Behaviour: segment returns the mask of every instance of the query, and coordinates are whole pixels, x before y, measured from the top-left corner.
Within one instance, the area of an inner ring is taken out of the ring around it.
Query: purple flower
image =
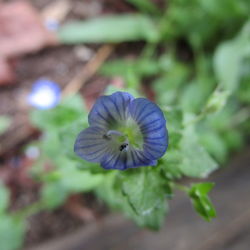
[[[49,109],[54,107],[59,103],[60,97],[60,93],[61,91],[59,85],[47,79],[38,79],[34,84],[32,88],[32,90],[28,97],[28,103],[33,106],[39,109]]]
[[[133,168],[141,166],[153,166],[157,164],[157,159],[163,156],[166,151],[168,144],[168,136],[166,126],[166,122],[163,113],[157,105],[145,98],[135,98],[127,92],[117,92],[109,96],[103,96],[97,99],[95,104],[89,114],[88,119],[90,126],[78,135],[74,146],[74,150],[77,155],[86,160],[92,162],[100,163],[104,169],[115,169],[124,170],[129,168]]]

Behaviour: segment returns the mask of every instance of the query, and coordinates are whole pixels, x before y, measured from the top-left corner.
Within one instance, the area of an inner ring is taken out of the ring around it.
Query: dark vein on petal
[[[123,169],[125,169],[127,168],[127,154],[125,152],[124,156],[124,160],[123,158],[124,163],[123,166],[124,164]]]
[[[116,121],[116,119],[114,119],[113,115],[110,113],[108,109],[105,105],[103,101],[102,100],[102,104],[106,112],[110,118],[111,119],[114,121]]]
[[[157,140],[162,139],[166,136],[164,135],[165,136],[155,137],[144,137],[144,140],[149,140],[147,139],[153,140]]]
[[[147,113],[144,115],[144,116],[137,120],[137,121],[139,124],[142,123],[143,120],[148,116],[153,114],[154,112],[155,114],[155,111],[151,111]]]
[[[154,151],[158,153],[162,153],[163,152],[158,150],[154,147],[149,146],[151,145],[145,145],[147,144],[143,145],[148,148],[150,148],[148,149]]]
[[[118,114],[122,120],[122,116],[115,101],[114,101],[111,99],[110,98],[111,101],[114,105]]]
[[[105,143],[98,143],[96,144],[89,145],[79,146],[78,145],[76,146],[80,149],[89,148],[96,146],[101,146],[107,144]]]
[[[141,158],[140,157],[138,154],[140,153],[136,151],[135,152],[136,155],[140,162],[139,161],[139,165],[140,163],[141,162],[146,165],[147,165],[147,162],[146,162]]]
[[[96,114],[100,117],[106,122],[108,122],[106,120],[101,114],[98,110],[96,110]]]
[[[149,102],[147,103],[142,107],[140,112],[137,116],[136,120],[139,122],[139,120],[140,120],[142,119],[140,117],[145,110],[146,106],[147,106],[152,103]],[[151,110],[151,112],[149,114],[153,112]],[[144,115],[143,117],[145,117]],[[139,119],[139,118],[140,118],[140,119]]]
[[[163,143],[157,143],[153,142],[145,141],[145,144],[149,144],[161,146],[165,146],[165,144]]]
[[[158,158],[153,155],[146,149],[146,153],[149,154],[152,159],[155,159]]]
[[[118,161],[120,157],[120,154],[119,154],[116,160],[114,165],[113,166],[114,169],[115,167],[116,166]]]
[[[149,122],[146,124],[141,125],[140,128],[142,129],[146,129],[144,128],[152,125],[156,122],[161,120],[161,118],[158,118],[154,120]]]
[[[120,93],[122,101],[123,112],[124,110],[124,116],[123,118],[125,121],[126,117],[126,105],[125,101],[126,103],[126,98],[125,100],[121,94]]]
[[[158,127],[147,131],[146,129],[145,132],[146,133],[149,134],[147,133],[152,133],[162,129],[162,128],[166,125],[162,124]]]
[[[87,154],[86,152],[86,155],[87,157],[95,154],[99,152],[99,154],[93,158],[88,158],[91,160],[92,160],[99,157],[106,149],[106,148],[101,149],[103,150],[98,150],[94,152],[89,153]]]
[[[111,157],[106,163],[104,162],[105,165],[107,165],[114,160],[115,157],[119,157],[120,156],[115,154],[111,156]]]

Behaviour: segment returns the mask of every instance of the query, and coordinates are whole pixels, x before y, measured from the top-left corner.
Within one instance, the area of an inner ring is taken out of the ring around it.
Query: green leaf
[[[196,113],[200,112],[202,107],[206,104],[206,102],[210,95],[214,84],[210,75],[210,78],[206,77],[201,77],[198,79],[196,79],[189,83],[183,90],[180,100],[183,111],[184,110],[188,112]],[[195,94],[195,99],[194,97]]]
[[[193,130],[193,127],[190,126],[185,128],[183,132],[183,136],[180,143],[181,147],[181,153],[183,158],[182,162],[179,167],[182,173],[187,176],[204,178],[208,176],[213,171],[218,168],[218,164],[214,161],[204,148],[198,141],[197,136]]]
[[[104,181],[101,186],[97,187],[96,194],[109,205],[112,209],[123,211],[129,218],[134,220],[139,226],[143,227],[147,227],[151,229],[155,230],[159,229],[163,222],[167,209],[167,203],[163,202],[157,206],[156,204],[153,204],[154,208],[149,212],[151,213],[138,214],[133,207],[130,202],[127,195],[124,195],[123,188],[123,183],[121,180],[124,179],[124,175],[121,179],[120,172],[114,172],[106,175]],[[164,184],[163,189],[166,194],[169,194],[169,188]],[[145,188],[144,193],[148,192]]]
[[[80,119],[81,120],[77,120],[65,127],[58,131],[59,137],[60,142],[61,146],[59,150],[62,151],[66,155],[72,158],[76,158],[76,156],[74,152],[74,145],[77,135],[84,129],[88,127],[89,127],[87,120],[88,119],[84,120]]]
[[[128,0],[126,1],[132,4],[136,7],[142,12],[145,12],[146,13],[159,15],[160,13],[160,11],[156,5],[150,0]]]
[[[81,192],[86,192],[90,191],[94,189],[102,183],[105,177],[104,175],[100,174],[90,174],[92,173],[86,171],[82,171],[76,168],[72,168],[68,167],[70,168],[64,168],[60,171],[61,177],[61,183],[65,189],[69,190],[69,191],[74,193]]]
[[[159,173],[152,168],[146,169],[139,169],[130,171],[121,176],[122,188],[124,195],[127,197],[128,201],[135,213],[138,221],[140,225],[149,227],[154,229],[158,229],[162,223],[167,209],[166,204],[165,196],[167,192],[167,187],[165,190],[164,187],[163,182]]]
[[[166,154],[160,159],[159,160],[159,164],[161,167],[164,177],[170,180],[176,179],[180,179],[182,177],[182,173],[180,169],[179,170],[179,166],[182,162],[182,156],[179,151],[180,150],[168,150]]]
[[[55,161],[54,162],[60,157],[61,151],[61,145],[57,131],[50,129],[50,130],[48,129],[44,134],[42,139],[40,143],[42,151],[42,153],[51,159],[51,161]]]
[[[10,125],[11,121],[9,117],[7,116],[2,116],[1,114],[0,119],[0,135],[6,131]]]
[[[233,0],[219,0],[221,1],[211,0],[207,1],[203,0],[192,0],[188,1],[178,0],[168,2],[167,15],[164,16],[163,29],[164,34],[166,38],[173,40],[173,38],[183,37],[187,38],[194,48],[198,49],[202,47],[212,46],[220,39],[231,36],[241,27],[243,22],[249,17],[249,0],[241,0],[237,1]],[[210,23],[206,21],[210,19]]]
[[[166,105],[173,105],[174,101],[178,100],[179,92],[178,94],[179,88],[179,87],[185,83],[190,73],[190,67],[182,63],[177,62],[177,60],[172,56],[166,55],[164,54],[157,60],[152,61],[154,62],[159,60],[159,66],[163,75],[157,78],[154,82],[152,86],[154,89],[156,93],[157,101],[159,104]]]
[[[226,88],[231,91],[235,90],[239,81],[240,64],[242,59],[242,56],[241,51],[238,44],[234,42],[225,42],[218,47],[215,53],[214,60],[214,66],[216,75],[218,80],[220,84]]]
[[[8,190],[2,183],[1,181],[0,183],[0,214],[4,212],[6,212],[4,211],[8,208],[10,199],[9,195],[9,191]]]
[[[223,163],[224,163],[227,158],[228,154],[227,147],[225,140],[224,141],[222,137],[217,131],[210,129],[206,129],[205,131],[201,131],[199,134],[200,140],[202,144],[206,149],[218,162]]]
[[[4,215],[2,215],[0,221],[0,243],[1,249],[6,250],[16,250],[20,249],[23,243],[25,234],[25,225],[24,221],[16,219],[16,218],[10,216]]]
[[[71,193],[75,193],[86,192],[90,191],[96,188],[102,183],[104,179],[104,175],[100,174],[91,174],[90,172],[77,169],[73,162],[65,158],[61,161],[63,165],[60,166],[57,171],[52,172],[47,174],[49,176],[44,176],[45,183],[41,193],[42,198],[44,203],[47,208],[52,209],[57,207],[61,205]]]
[[[200,197],[208,194],[213,187],[214,187],[214,183],[208,183],[210,182],[204,183],[206,182],[202,183],[193,184],[190,190],[189,191],[190,196],[192,197],[196,197],[196,196]]]
[[[118,172],[109,172],[109,173],[105,175],[105,178],[102,184],[95,189],[95,191],[98,197],[105,201],[112,209],[121,210],[126,210],[127,205],[123,205],[127,203],[127,201],[125,201],[121,191],[121,182],[117,182],[117,178]]]
[[[41,191],[41,198],[44,205],[47,209],[53,209],[58,207],[64,203],[68,195],[68,193],[66,189],[62,186],[60,182],[54,182],[50,183],[45,183]]]
[[[134,73],[137,77],[146,77],[153,76],[159,73],[160,69],[159,64],[152,58],[140,58],[136,60],[119,60],[119,59],[108,62],[103,65],[100,71],[102,75],[109,76],[120,76],[124,78],[125,79],[127,79],[130,72]]]
[[[182,156],[180,152],[180,142],[182,137],[183,125],[183,113],[181,109],[170,107],[165,107],[163,108],[165,119],[166,117],[169,137],[169,144],[168,149],[164,156],[159,159],[159,164],[161,167],[163,174],[166,178],[171,180],[173,179],[177,179],[181,178],[182,174],[179,168],[180,163],[181,164],[182,160]]]
[[[58,167],[57,170],[59,178],[61,183],[65,188],[71,192],[84,192],[89,191],[95,188],[103,181],[104,175],[99,173],[95,174],[90,173],[90,171],[85,170],[81,170],[77,168],[75,159],[69,159],[71,158],[61,156],[57,159],[56,163]],[[87,163],[92,165],[89,166],[93,166],[95,164]],[[99,168],[101,168],[100,165]]]
[[[167,121],[167,125],[168,129],[172,130],[173,131],[181,131],[183,127],[182,125],[183,121],[183,111],[181,109],[170,107],[163,107],[163,109],[164,115]]]
[[[207,195],[214,186],[214,183],[200,183],[196,184],[193,184],[190,189],[189,191],[189,195],[191,199],[195,209],[199,214],[207,220],[209,221],[213,218],[216,217],[216,213],[215,209],[208,196]]]
[[[152,230],[159,230],[163,224],[164,223],[164,219],[168,210],[167,202],[166,201],[160,205],[155,207],[150,213],[142,215],[140,215],[134,211],[134,209],[127,203],[122,204],[127,208],[123,210],[125,210],[124,213],[128,215],[128,217],[132,219],[136,222],[138,226],[142,227],[146,227]]]
[[[148,17],[143,15],[135,14],[128,14],[126,15],[118,15],[106,16],[93,19],[85,21],[79,21],[70,23],[65,25],[60,28],[58,33],[59,39],[62,43],[72,44],[83,43],[115,43],[128,41],[132,41],[145,40],[151,42],[155,42],[159,39],[159,35],[156,29],[154,22]]]
[[[238,36],[232,40],[223,43],[219,45],[215,53],[214,58],[214,67],[217,78],[220,84],[227,90],[231,92],[235,90],[238,86],[240,82],[240,76],[243,59],[250,56],[250,31],[249,33],[250,27],[250,22],[247,22]]]

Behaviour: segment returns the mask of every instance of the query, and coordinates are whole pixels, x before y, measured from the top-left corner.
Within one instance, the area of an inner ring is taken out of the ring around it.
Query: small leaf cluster
[[[212,204],[208,196],[208,192],[214,187],[214,183],[200,183],[192,185],[188,192],[193,204],[196,211],[207,220],[209,221],[213,218],[216,217],[216,213],[215,209]]]

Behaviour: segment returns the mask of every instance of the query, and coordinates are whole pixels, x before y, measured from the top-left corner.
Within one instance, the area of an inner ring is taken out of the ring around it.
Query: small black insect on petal
[[[129,143],[124,143],[120,145],[119,150],[122,151],[127,148],[128,144]]]

